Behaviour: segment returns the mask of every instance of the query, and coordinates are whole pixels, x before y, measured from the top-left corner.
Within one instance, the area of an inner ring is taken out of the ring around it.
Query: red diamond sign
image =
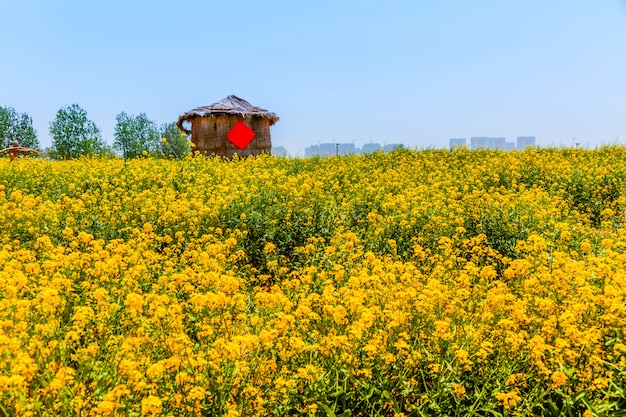
[[[241,150],[244,150],[254,138],[255,134],[250,128],[240,121],[235,124],[235,125],[229,132],[226,136],[228,140],[232,142],[235,146]]]

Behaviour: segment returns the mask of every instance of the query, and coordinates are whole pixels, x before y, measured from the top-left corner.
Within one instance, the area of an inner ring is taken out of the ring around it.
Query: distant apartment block
[[[379,143],[366,143],[368,144],[364,144],[361,149],[361,153],[372,153],[377,151],[381,149],[381,147]]]
[[[517,137],[517,148],[518,150],[522,150],[528,147],[534,147],[536,144],[536,137],[534,136],[521,136]]]
[[[283,157],[287,157],[288,155],[288,151],[285,147],[279,146],[274,146],[276,147],[272,147],[271,154]]]
[[[449,141],[449,145],[450,149],[467,147],[466,146],[466,139],[464,138],[451,138]]]
[[[511,150],[515,149],[515,143],[506,141],[506,138],[502,137],[471,137],[471,149],[492,149]]]

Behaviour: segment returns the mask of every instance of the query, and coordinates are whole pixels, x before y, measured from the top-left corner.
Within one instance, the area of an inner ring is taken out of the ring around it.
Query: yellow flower
[[[516,405],[516,404],[521,398],[518,394],[516,390],[515,390],[504,393],[500,392],[496,393],[496,399],[498,399],[502,404],[505,408],[510,408]]]
[[[567,381],[567,376],[561,371],[556,371],[554,372],[553,372],[550,378],[553,383],[554,386],[558,388],[559,387],[563,386]]]
[[[269,254],[275,254],[276,252],[276,245],[271,242],[267,242],[264,246],[264,251]]]
[[[591,245],[589,241],[585,239],[585,240],[582,241],[580,245],[580,248],[582,252],[587,252],[591,250]]]
[[[429,374],[438,374],[440,371],[441,365],[437,363],[433,363],[428,366],[429,370]]]
[[[465,387],[462,385],[457,383],[453,383],[452,386],[452,387],[454,391],[457,396],[462,397],[464,394],[465,396],[466,391]]]
[[[229,404],[227,407],[227,412],[225,416],[226,417],[238,417],[241,415],[239,411],[237,410],[237,406],[234,404]]]
[[[313,382],[318,379],[320,372],[320,371],[317,367],[312,364],[308,364],[307,366],[301,367],[297,369],[297,374],[299,378],[306,380],[310,382]]]
[[[56,392],[61,388],[69,384],[74,379],[75,373],[75,369],[67,367],[61,367],[49,385],[49,388]]]
[[[165,373],[166,369],[164,365],[160,362],[157,362],[149,367],[146,372],[146,376],[151,379],[154,380],[158,379],[161,376]]]
[[[469,358],[469,354],[466,350],[462,349],[458,349],[455,354],[458,362],[459,362],[459,364],[463,365],[466,370],[470,371],[471,369],[472,362]]]
[[[116,403],[112,401],[107,400],[103,400],[98,403],[96,407],[93,411],[98,414],[105,415],[111,415],[116,409]]]
[[[155,396],[151,395],[141,400],[141,411],[143,415],[147,415],[151,414],[155,415],[162,412],[162,400]]]
[[[205,396],[206,392],[205,388],[196,386],[192,388],[187,396],[189,400],[196,401],[202,400]]]
[[[143,306],[143,297],[139,294],[134,293],[130,293],[126,296],[125,305],[132,311],[139,312],[142,310]]]
[[[603,239],[601,242],[601,244],[604,248],[609,249],[611,249],[614,243],[614,240],[612,239]]]
[[[505,385],[509,386],[517,384],[518,382],[523,380],[524,376],[524,374],[520,373],[514,373],[516,374],[512,374],[508,377],[507,378],[505,382]]]

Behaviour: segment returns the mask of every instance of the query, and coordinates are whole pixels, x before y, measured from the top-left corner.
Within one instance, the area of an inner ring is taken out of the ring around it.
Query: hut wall
[[[241,156],[257,155],[263,153],[271,153],[270,120],[266,118],[256,117],[243,117],[235,115],[210,115],[212,116],[197,117],[192,120],[191,139],[195,146],[195,150],[200,151],[200,153],[209,155],[213,154],[228,157],[232,157],[235,153]],[[226,136],[238,121],[242,121],[255,132],[255,136],[245,150],[241,150],[229,141]]]

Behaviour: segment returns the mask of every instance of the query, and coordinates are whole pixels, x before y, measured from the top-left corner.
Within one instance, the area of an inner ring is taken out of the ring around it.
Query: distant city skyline
[[[318,156],[326,156],[356,154],[362,154],[379,151],[385,152],[389,152],[401,147],[411,149],[415,149],[400,143],[386,144],[382,144],[374,142],[366,143],[361,146],[355,145],[355,142],[339,142],[335,141],[311,145],[306,147],[303,156],[307,157]],[[503,137],[471,137],[469,146],[466,138],[449,138],[449,148],[452,149],[459,147],[464,147],[470,149],[482,149],[523,150],[529,147],[537,146],[536,140],[536,136],[517,136],[515,142],[509,142]],[[297,156],[290,153],[288,149],[282,146],[273,146],[272,151],[273,154],[283,156]],[[433,149],[444,149],[446,148],[436,147]]]

